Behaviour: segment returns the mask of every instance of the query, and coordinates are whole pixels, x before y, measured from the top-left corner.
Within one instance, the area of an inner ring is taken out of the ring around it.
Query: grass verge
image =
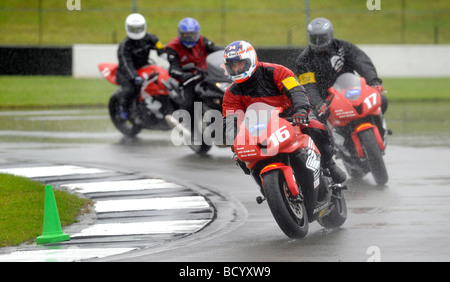
[[[3,92],[0,96],[0,107],[6,108],[61,107],[90,106],[106,106],[110,96],[117,87],[102,79],[79,79],[68,76],[0,76],[0,88]]]
[[[43,230],[44,205],[45,197],[45,185],[41,183],[33,181],[23,177],[0,173],[0,247],[13,246],[32,240],[41,235]],[[91,200],[82,198],[64,191],[55,189],[54,193],[62,226],[70,225],[75,222],[77,217],[88,210]]]

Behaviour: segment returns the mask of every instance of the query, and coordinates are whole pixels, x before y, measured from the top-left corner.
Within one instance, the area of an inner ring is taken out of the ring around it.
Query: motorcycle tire
[[[196,153],[196,154],[203,155],[207,153],[211,148],[213,146],[208,145],[204,143],[203,143],[199,145],[196,145],[192,144],[188,146]]]
[[[204,138],[201,138],[201,142],[197,141],[197,143],[194,139],[194,133],[190,133],[192,134],[191,138],[191,142],[189,146],[195,153],[200,155],[204,155],[210,150],[212,146],[205,143],[203,139]],[[196,130],[196,135],[201,136],[203,136],[204,131],[207,125],[203,121],[203,117],[206,109],[202,109],[202,117],[198,119],[198,123],[194,125],[193,131],[194,130]]]
[[[303,202],[299,202],[294,200],[287,185],[284,175],[280,170],[273,170],[263,174],[263,187],[268,204],[272,214],[282,231],[289,237],[295,239],[302,238],[307,235],[309,228],[308,218],[305,206]]]
[[[374,134],[372,130],[366,130],[359,133],[360,141],[366,157],[367,163],[373,176],[375,181],[378,185],[382,186],[386,184],[388,180],[388,175],[381,151],[377,142]]]
[[[326,228],[337,228],[343,225],[347,218],[347,210],[346,201],[342,192],[343,191],[333,191],[331,198],[331,207],[328,208],[332,210],[326,215],[317,219],[317,220],[320,225]]]
[[[135,137],[142,130],[142,126],[133,123],[131,119],[125,120],[120,114],[120,94],[119,90],[114,92],[110,98],[108,106],[110,117],[115,127],[123,134],[128,137]]]

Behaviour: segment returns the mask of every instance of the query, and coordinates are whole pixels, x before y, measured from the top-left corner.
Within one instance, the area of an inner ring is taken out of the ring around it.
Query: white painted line
[[[0,262],[67,262],[78,261],[87,259],[100,258],[119,254],[135,250],[135,248],[87,248],[87,249],[75,247],[70,247],[66,249],[51,249],[31,251],[17,251],[10,254],[4,255],[0,255]]]
[[[143,210],[156,210],[179,209],[206,208],[210,207],[208,203],[203,196],[187,196],[185,197],[155,198],[136,199],[118,200],[113,200],[97,201],[95,205],[95,209],[97,213],[112,212],[134,211]]]
[[[58,176],[78,174],[89,174],[110,172],[110,171],[94,168],[88,168],[76,166],[68,165],[62,165],[58,166],[51,166],[31,167],[27,167],[0,169],[0,172],[5,173],[21,176],[32,178],[35,177],[41,177]]]
[[[192,233],[198,231],[211,221],[209,220],[181,220],[177,221],[161,221],[145,222],[125,223],[95,224],[83,230],[79,233],[70,236],[73,238],[91,236],[101,236],[138,235],[161,234],[175,234]]]
[[[60,186],[66,188],[67,188],[73,191],[81,193],[110,192],[121,191],[130,191],[137,190],[154,189],[173,188],[177,188],[184,187],[177,184],[166,182],[160,179],[142,179],[138,180],[116,181],[95,182],[83,183],[78,183],[64,184]]]

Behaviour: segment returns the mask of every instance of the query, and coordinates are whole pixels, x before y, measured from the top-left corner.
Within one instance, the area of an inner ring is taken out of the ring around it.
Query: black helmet
[[[334,34],[333,27],[331,23],[328,19],[324,18],[316,18],[310,22],[307,28],[308,43],[312,49],[318,51],[325,50],[328,45],[332,42]]]

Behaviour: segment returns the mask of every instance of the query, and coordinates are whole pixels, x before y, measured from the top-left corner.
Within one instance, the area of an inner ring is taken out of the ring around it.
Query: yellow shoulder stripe
[[[299,86],[300,85],[296,80],[294,77],[287,77],[289,78],[285,78],[282,82],[285,87],[289,90],[296,86]]]
[[[314,72],[309,72],[307,73],[301,74],[299,77],[300,84],[304,85],[310,83],[316,83],[315,76]]]
[[[157,49],[163,49],[164,47],[164,46],[159,40],[155,45]]]

